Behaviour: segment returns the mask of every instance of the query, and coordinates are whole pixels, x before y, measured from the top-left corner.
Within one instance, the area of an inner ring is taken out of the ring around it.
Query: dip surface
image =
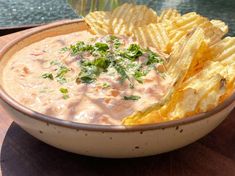
[[[140,111],[159,101],[165,94],[170,85],[170,78],[158,71],[157,68],[161,67],[162,62],[157,61],[149,62],[154,52],[140,50],[132,39],[119,36],[106,36],[100,37],[93,35],[86,31],[78,32],[54,37],[50,37],[30,45],[26,47],[14,54],[5,67],[3,73],[3,85],[8,94],[21,104],[35,111],[57,118],[82,123],[99,124],[108,125],[113,124],[120,125],[123,118],[130,115],[136,111]],[[71,46],[77,47],[79,41],[88,46],[93,45],[92,53],[89,51],[78,51]],[[110,54],[118,52],[118,60],[114,60],[117,55],[115,55],[113,61],[111,57],[107,60],[107,54],[103,57],[102,52]],[[94,71],[94,67],[99,73],[95,72],[95,77],[91,77],[90,71]],[[109,64],[104,69],[104,63]],[[115,50],[115,44],[119,44]],[[135,57],[133,61],[132,56]],[[93,62],[95,60],[100,62]]]

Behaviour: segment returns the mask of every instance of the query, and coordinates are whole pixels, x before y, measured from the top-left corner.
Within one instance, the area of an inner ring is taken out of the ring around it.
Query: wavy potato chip
[[[226,70],[227,72],[226,78],[227,82],[227,87],[228,87],[227,91],[221,100],[222,101],[223,101],[228,97],[232,95],[233,92],[234,94],[235,90],[235,63],[231,63],[233,64],[230,64]]]
[[[185,76],[185,80],[186,80],[194,75],[203,69],[204,65],[205,64],[207,60],[211,60],[212,59],[212,55],[208,45],[205,41],[203,41],[196,54],[195,55],[193,60],[189,69],[186,78]]]
[[[86,23],[90,26],[92,32],[96,34],[104,35],[109,34],[111,33],[110,22],[111,13],[110,12],[98,11],[94,11],[96,12],[92,12],[87,15],[86,15],[84,19]]]
[[[209,108],[215,107],[217,105],[220,98],[225,92],[226,88],[223,83],[224,79],[220,74],[215,74],[217,75],[212,75],[212,77],[199,77],[196,79],[192,79],[193,83],[188,85],[181,90],[182,94],[181,96],[181,100],[177,102],[176,106],[175,106],[174,110],[167,114],[167,117],[170,117],[171,120],[176,119],[182,118],[188,116],[196,114],[200,112],[204,112]],[[206,102],[203,100],[207,99],[207,101]],[[223,84],[223,86],[220,85]],[[174,97],[171,98],[174,99]],[[202,83],[203,80],[203,85]],[[191,90],[193,91],[188,91]]]
[[[201,17],[205,20],[205,22],[199,25],[204,30],[207,42],[210,45],[212,45],[216,43],[221,40],[221,38],[226,34],[221,30],[219,30],[221,29],[215,26],[209,21],[205,17]]]
[[[143,27],[139,27],[132,32],[134,32],[134,36],[138,42],[138,43],[147,48],[148,47],[154,47],[164,52],[165,50],[166,52],[167,43],[168,45],[169,40],[165,27],[160,23],[152,23],[148,25]]]
[[[221,98],[225,93],[228,88],[228,79],[227,81],[228,76],[227,67],[226,67],[222,64],[220,62],[208,61],[203,69],[195,75],[185,82],[184,82],[182,86],[187,87],[193,87],[198,89],[198,87],[202,87],[202,90],[210,88],[207,94],[204,95],[201,99],[199,103],[199,106],[195,113],[202,112],[204,112],[219,104],[221,102]],[[208,80],[209,78],[213,79],[209,81]]]
[[[163,22],[167,20],[172,22],[172,21],[181,16],[181,14],[175,9],[164,9],[161,13],[160,17],[159,18],[158,22]]]
[[[226,81],[224,78],[221,78],[215,87],[209,91],[207,92],[209,93],[200,100],[197,110],[194,113],[194,114],[202,112],[205,112],[210,110],[216,107],[221,101],[221,97],[225,94],[227,90],[226,86],[222,86],[225,85]]]
[[[126,3],[121,6],[113,10],[111,17],[111,23],[112,29],[114,34],[124,35],[131,36],[134,29],[151,23],[157,22],[157,16],[156,12],[149,8],[143,5],[138,5],[128,4]]]
[[[235,61],[235,37],[227,37],[225,38],[215,45],[211,47],[211,48],[214,58],[213,60],[216,61],[221,61],[224,65],[228,65],[234,63]]]
[[[221,29],[214,25],[206,18],[199,15],[194,12],[190,12],[190,13],[185,14],[180,17],[176,18],[172,23],[168,30],[170,41],[171,47],[172,47],[182,39],[184,35],[185,35],[190,31],[197,27],[199,27],[203,29],[206,38],[206,42],[210,45],[212,45],[219,41],[225,34]]]
[[[225,73],[225,68],[221,63],[217,62],[209,62],[205,69],[204,69],[179,86],[179,87],[172,96],[169,102],[165,105],[159,110],[159,114],[161,114],[161,119],[166,119],[164,121],[177,119],[196,114],[200,112],[204,112],[208,110],[217,106],[227,89],[227,82],[224,76],[218,72]]]
[[[212,20],[210,21],[215,27],[219,28],[225,35],[228,31],[228,27],[223,21],[219,20]]]
[[[192,87],[193,84],[196,84],[198,79],[200,79],[202,81],[206,80],[209,76],[209,78],[216,74],[218,74],[225,75],[224,70],[225,69],[224,65],[219,62],[210,61],[210,60],[206,62],[205,61],[203,69],[198,72],[194,75],[190,77],[186,80],[183,82],[181,86],[183,87],[187,87],[188,86]]]
[[[176,86],[176,84],[181,84],[181,83],[187,76],[189,69],[194,61],[195,55],[202,44],[204,40],[204,34],[202,29],[201,28],[197,28],[186,36],[184,38],[175,48],[171,55],[168,63],[166,64],[167,72],[171,77],[176,78],[177,81],[178,82],[173,85]],[[182,73],[184,73],[182,77],[183,78],[178,79],[178,75]]]
[[[235,80],[235,63],[233,63],[229,65],[224,65],[222,62],[218,61],[208,61],[204,64],[204,68],[202,70],[192,77],[191,77],[186,81],[182,84],[182,87],[194,87],[198,85],[200,86],[200,84],[203,85],[207,82],[206,80],[211,77],[218,74],[222,76],[222,77],[221,81],[217,84],[219,85],[219,89],[215,89],[211,90],[208,94],[208,96],[205,96],[203,100],[201,100],[202,104],[200,105],[201,107],[195,112],[204,112],[213,108],[223,101],[234,92],[235,88],[234,84]],[[212,82],[212,81],[205,85],[207,86],[204,87],[211,86]],[[199,80],[200,82],[197,81]]]
[[[213,46],[211,47],[211,51],[214,57],[212,60],[215,62],[219,62],[221,64],[225,67],[222,73],[221,71],[221,74],[226,78],[228,86],[228,90],[225,95],[224,94],[223,100],[232,94],[235,90],[235,37],[227,37],[225,38]],[[214,68],[209,68],[212,69]]]
[[[186,35],[187,35],[188,31],[178,30],[173,30],[171,31],[167,33],[169,33],[169,37],[172,44],[174,44],[178,42]],[[167,30],[169,31],[169,29]]]

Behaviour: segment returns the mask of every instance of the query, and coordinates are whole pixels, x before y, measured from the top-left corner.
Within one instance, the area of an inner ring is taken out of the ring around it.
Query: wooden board
[[[197,142],[178,150],[164,154],[150,157],[131,159],[104,159],[82,156],[73,154],[59,150],[45,144],[34,138],[22,130],[19,126],[12,122],[9,116],[0,105],[0,145],[1,149],[0,162],[0,175],[5,176],[59,176],[66,175],[71,176],[75,175],[84,176],[102,175],[113,176],[163,176],[167,175],[174,176],[197,176],[201,175],[206,176],[235,176],[235,108],[233,111],[223,123],[211,133]],[[0,37],[0,49],[9,42],[27,32],[34,29],[28,30]]]

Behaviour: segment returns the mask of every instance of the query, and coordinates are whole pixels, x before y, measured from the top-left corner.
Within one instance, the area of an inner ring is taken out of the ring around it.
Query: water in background
[[[76,18],[78,17],[66,0],[0,0],[0,27],[14,26],[18,26],[32,24],[37,24],[46,23],[61,19],[69,19]]]
[[[97,10],[108,9],[113,8],[120,4],[124,2],[136,2],[141,4],[145,4],[151,7],[159,12],[162,9],[171,7],[176,8],[181,12],[184,13],[192,11],[195,11],[204,16],[211,18],[215,18],[220,19],[224,21],[228,24],[230,29],[229,34],[235,36],[235,0],[154,0],[89,0],[68,0],[69,5],[66,0],[0,0],[0,27],[7,26],[15,26],[29,24],[34,24],[47,23],[55,20],[62,19],[70,19],[80,17],[75,13],[83,15],[87,14],[91,10]],[[74,11],[72,10],[71,6],[73,7]]]

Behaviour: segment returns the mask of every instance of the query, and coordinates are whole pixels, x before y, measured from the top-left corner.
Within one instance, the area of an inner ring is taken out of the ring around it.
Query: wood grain
[[[0,162],[0,175],[5,176],[59,176],[66,175],[71,176],[75,175],[84,176],[102,175],[106,176],[145,176],[163,176],[167,175],[174,176],[196,176],[200,175],[207,176],[235,176],[235,109],[223,123],[210,134],[198,141],[181,149],[168,153],[150,157],[131,159],[104,159],[82,156],[69,153],[56,149],[41,142],[31,136],[22,130],[19,126],[12,122],[9,116],[0,105],[0,145],[1,149]],[[0,49],[10,41],[34,29],[28,30],[0,37]]]

